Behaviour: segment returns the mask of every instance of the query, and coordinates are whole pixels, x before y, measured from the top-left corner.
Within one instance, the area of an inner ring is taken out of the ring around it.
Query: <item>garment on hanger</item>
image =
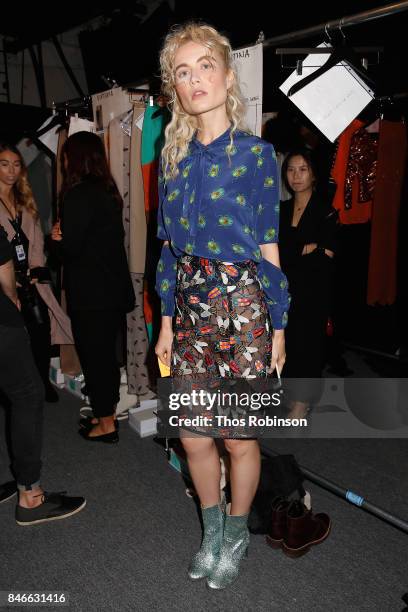
[[[81,367],[77,353],[74,344],[60,344],[60,360],[61,370],[64,374],[73,375],[78,375],[81,371]],[[56,186],[57,194],[59,194],[61,190],[63,182],[62,167],[62,149],[64,144],[68,137],[67,130],[63,129],[59,131],[56,164]],[[62,280],[61,300],[61,308],[66,314],[67,308],[66,300]],[[62,278],[63,280],[63,268],[62,270]]]
[[[111,171],[123,200],[123,221],[125,233],[125,245],[132,281],[136,296],[135,309],[127,315],[127,374],[128,390],[129,394],[145,395],[149,393],[148,380],[148,374],[146,364],[148,346],[147,335],[144,318],[142,297],[140,289],[143,284],[144,262],[146,247],[146,221],[143,202],[143,185],[140,164],[141,134],[137,127],[133,126],[132,116],[127,112],[110,121],[108,129],[109,135],[109,155]],[[127,128],[129,121],[132,127],[131,134]]]
[[[127,373],[129,393],[145,397],[150,393],[146,361],[148,349],[148,337],[143,309],[143,291],[146,251],[146,234],[147,228],[144,201],[143,180],[142,176],[141,161],[142,132],[139,126],[139,120],[144,111],[144,106],[135,104],[132,119],[132,126],[130,142],[130,193],[129,236],[130,234],[128,257],[132,281],[136,298],[134,310],[127,315]]]
[[[394,303],[396,298],[397,274],[398,224],[402,188],[407,157],[407,131],[405,123],[382,120],[380,124],[377,175],[373,203],[371,238],[370,249],[368,278],[367,301],[368,305],[389,305]]]
[[[164,141],[164,130],[170,118],[168,110],[157,105],[147,106],[144,115],[142,134],[142,152],[141,156],[144,190],[144,197],[147,222],[147,239],[149,246],[146,263],[146,281],[144,293],[144,311],[149,337],[152,341],[154,312],[160,312],[160,304],[154,288],[157,263],[160,257],[160,243],[157,239],[158,177],[158,169],[160,156]]]
[[[133,118],[130,145],[130,226],[129,265],[130,272],[144,275],[145,271],[146,255],[146,247],[147,225],[145,209],[145,200],[143,179],[141,161],[142,139],[142,132],[139,126],[139,119],[144,114],[145,106],[134,105]]]
[[[341,224],[352,224],[365,223],[371,219],[372,207],[372,200],[374,189],[378,147],[378,136],[374,134],[369,134],[365,131],[363,122],[356,118],[339,137],[337,153],[332,171],[332,176],[337,185],[337,190],[334,198],[333,205],[339,212]]]
[[[78,115],[74,115],[70,117],[69,129],[68,132],[68,137],[78,132],[83,131],[94,133],[96,130],[94,122],[80,117]]]

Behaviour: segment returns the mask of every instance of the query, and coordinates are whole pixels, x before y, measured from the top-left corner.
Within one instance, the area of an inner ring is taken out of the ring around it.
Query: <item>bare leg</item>
[[[229,452],[231,464],[230,474],[231,492],[232,501],[230,514],[241,516],[249,513],[252,502],[258,486],[260,474],[260,450],[257,440],[235,440],[228,439],[224,440],[227,451]]]
[[[220,502],[220,484],[221,474],[219,454],[214,441],[212,438],[182,432],[181,437],[181,441],[186,452],[189,470],[202,507],[210,507],[214,506]]]
[[[37,507],[42,504],[42,497],[41,497],[44,492],[41,486],[38,486],[31,490],[21,491],[20,489],[19,496],[19,505],[25,508],[31,509],[32,508]]]

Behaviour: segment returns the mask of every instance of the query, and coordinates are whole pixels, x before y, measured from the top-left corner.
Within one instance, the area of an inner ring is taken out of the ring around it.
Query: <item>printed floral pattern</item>
[[[267,378],[271,357],[271,328],[263,291],[258,280],[256,264],[251,261],[231,263],[195,257],[185,256],[178,259],[176,293],[177,297],[175,333],[173,345],[171,374],[175,379],[182,378],[178,386],[209,382],[213,383],[224,378]],[[188,428],[209,435],[224,437],[253,437],[253,431],[243,431],[238,428],[211,427],[211,431],[205,431],[201,428]]]

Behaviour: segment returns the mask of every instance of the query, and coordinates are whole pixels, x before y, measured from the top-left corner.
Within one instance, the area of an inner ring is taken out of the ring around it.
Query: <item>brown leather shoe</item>
[[[287,513],[290,502],[283,497],[279,496],[273,499],[271,507],[272,513],[269,533],[266,537],[266,541],[268,545],[275,549],[280,549],[285,537],[287,533]]]
[[[307,509],[305,505],[300,501],[296,500],[291,503],[287,511],[287,531],[282,544],[282,550],[288,556],[294,558],[300,557],[308,552],[312,546],[319,544],[327,538],[330,532],[331,524],[331,519],[327,514],[323,513],[313,514],[312,510]]]

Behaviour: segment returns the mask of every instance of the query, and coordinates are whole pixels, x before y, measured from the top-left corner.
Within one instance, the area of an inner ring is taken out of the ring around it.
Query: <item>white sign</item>
[[[374,94],[370,89],[351,67],[345,62],[340,62],[325,72],[289,98],[314,124],[332,143],[373,99]],[[303,62],[302,74],[298,75],[296,71],[279,87],[286,96],[291,87],[322,66],[329,59],[330,53],[308,55]],[[318,47],[327,47],[327,43],[323,43]]]
[[[233,51],[233,57],[237,70],[242,93],[246,101],[247,107],[246,122],[251,131],[258,136],[261,136],[262,124],[262,105],[263,83],[263,48],[262,43],[254,46],[239,50]]]
[[[77,116],[70,116],[70,123],[69,127],[68,136],[70,136],[78,132],[83,131],[94,133],[96,131],[94,122],[92,122],[86,119],[81,118]]]

